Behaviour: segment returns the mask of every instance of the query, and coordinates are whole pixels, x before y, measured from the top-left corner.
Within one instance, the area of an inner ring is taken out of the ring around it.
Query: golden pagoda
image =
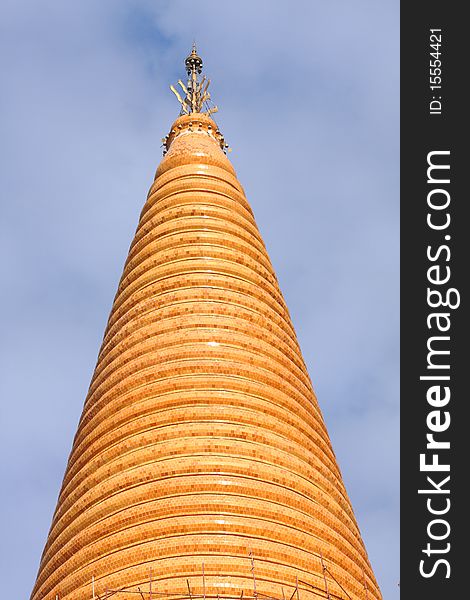
[[[164,155],[150,189],[120,281],[71,453],[31,600],[158,600],[295,600],[369,600],[381,598],[328,435],[278,282],[250,207],[226,153],[227,145],[211,115],[209,82],[200,77],[203,63],[194,46],[185,63],[189,80],[174,90],[182,110],[164,141]]]

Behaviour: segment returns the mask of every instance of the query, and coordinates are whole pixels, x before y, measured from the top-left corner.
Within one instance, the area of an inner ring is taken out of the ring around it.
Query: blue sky
[[[72,441],[124,260],[161,153],[160,143],[178,112],[177,102],[167,87],[184,74],[183,61],[195,38],[220,111],[216,120],[234,152],[230,155],[254,211],[285,296],[372,563],[386,599],[398,598],[398,295],[398,260],[399,26],[398,1],[215,1],[86,0],[72,1],[2,0],[0,27],[0,161],[1,333],[0,350],[1,437],[0,560],[5,597],[27,598],[33,584]]]

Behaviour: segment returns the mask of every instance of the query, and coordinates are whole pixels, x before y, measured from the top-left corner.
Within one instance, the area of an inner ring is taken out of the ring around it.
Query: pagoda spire
[[[210,106],[211,97],[208,88],[211,81],[204,76],[199,80],[199,76],[202,72],[203,66],[202,58],[197,53],[196,43],[193,42],[192,50],[185,60],[185,65],[187,76],[187,81],[186,86],[179,78],[178,83],[184,95],[183,97],[176,88],[172,84],[170,88],[177,98],[181,106],[180,115],[199,113],[205,113],[209,115],[218,111],[218,107],[214,105]]]
[[[206,84],[198,80],[203,64],[195,47],[185,62],[189,80],[182,103],[183,114],[175,120],[165,141],[166,154],[157,168],[122,274],[72,448],[31,600],[151,599],[186,600],[270,600],[381,600],[381,594],[373,573],[278,281],[244,190],[226,153],[222,135],[211,117],[203,113]]]

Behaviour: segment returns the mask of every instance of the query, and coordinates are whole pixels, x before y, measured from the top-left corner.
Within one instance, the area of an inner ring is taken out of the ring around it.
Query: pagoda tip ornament
[[[192,51],[185,60],[185,66],[188,78],[186,85],[180,80],[177,82],[184,95],[183,97],[173,85],[170,86],[171,91],[175,94],[181,106],[180,116],[195,113],[205,113],[209,116],[218,111],[218,107],[214,105],[210,106],[211,98],[208,88],[211,82],[204,75],[200,81],[198,76],[202,73],[203,62],[197,51],[196,44],[193,43]]]
[[[163,154],[165,156],[174,138],[184,131],[194,131],[205,132],[216,139],[225,154],[230,153],[232,150],[226,142],[216,123],[212,119],[211,115],[219,110],[213,103],[208,88],[211,82],[204,76],[199,80],[203,67],[203,62],[197,51],[196,44],[193,43],[192,51],[185,60],[185,66],[188,78],[186,85],[180,79],[178,82],[183,94],[171,84],[170,88],[177,98],[181,106],[179,116],[166,136],[162,138]]]

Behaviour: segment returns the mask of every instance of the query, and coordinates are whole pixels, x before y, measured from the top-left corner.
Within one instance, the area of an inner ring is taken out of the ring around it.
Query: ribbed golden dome
[[[211,597],[291,597],[297,585],[301,599],[330,598],[381,598],[353,513],[283,297],[249,205],[232,166],[222,149],[224,139],[208,115],[193,113],[176,120],[166,141],[168,151],[157,170],[124,269],[74,442],[32,598],[78,600],[91,598],[93,577],[95,592],[102,600],[109,590],[128,589],[115,598],[135,598],[139,587],[147,600],[152,576],[153,598],[162,593]]]

